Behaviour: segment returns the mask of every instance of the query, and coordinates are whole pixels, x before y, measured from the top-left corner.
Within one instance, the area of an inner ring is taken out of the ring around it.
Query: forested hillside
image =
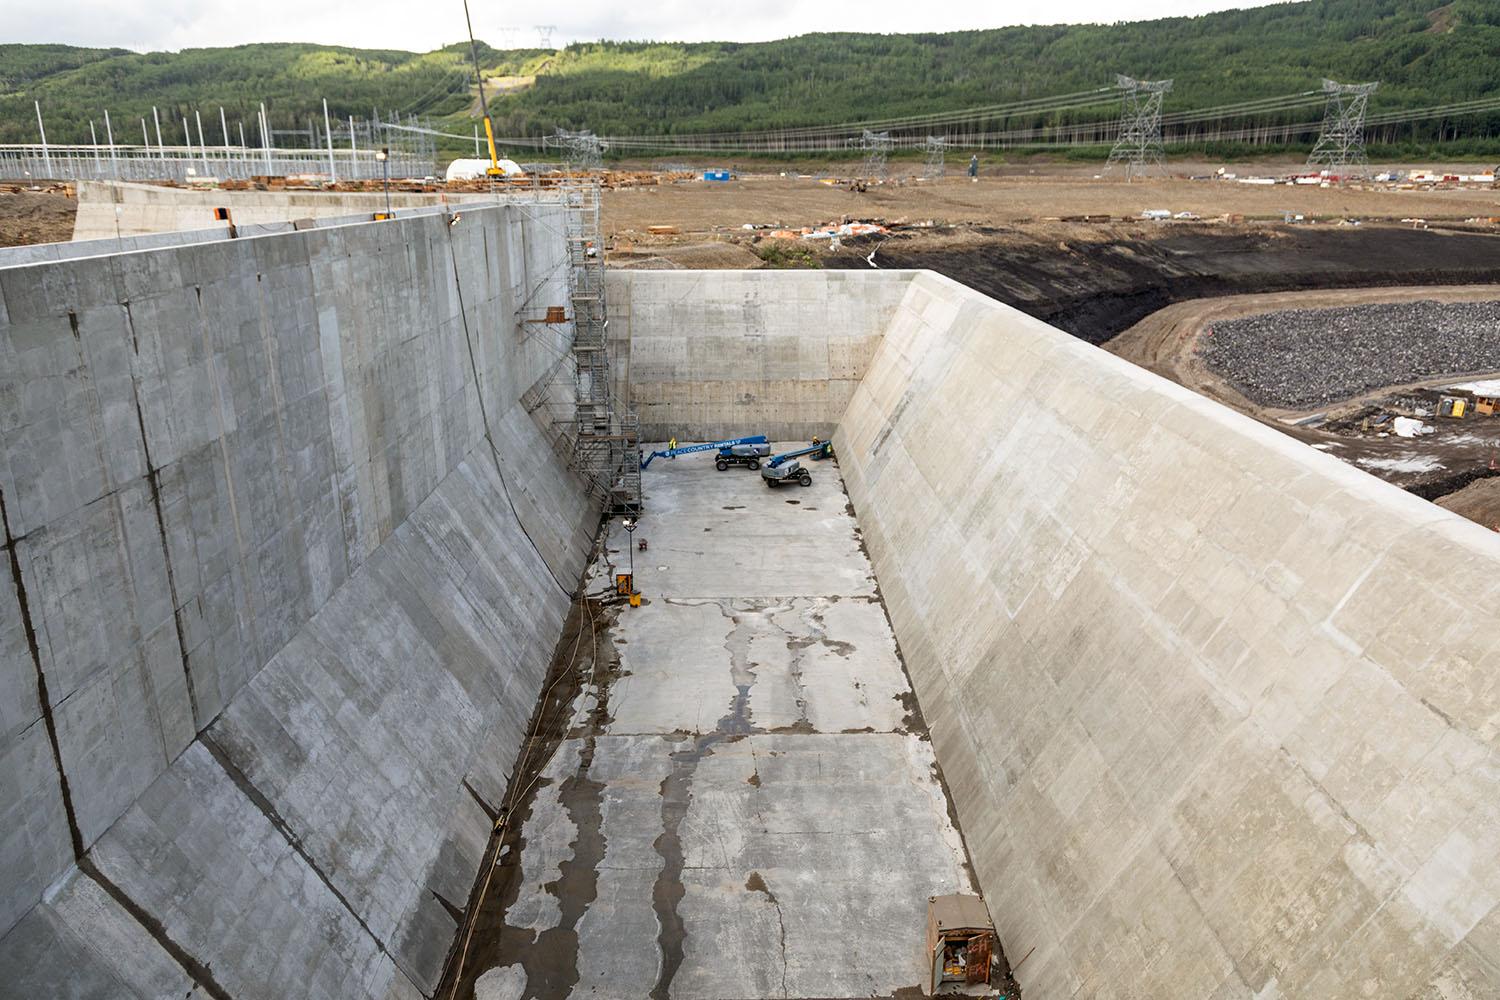
[[[1373,109],[1411,108],[1500,94],[1500,0],[1457,0],[1440,8],[1428,0],[1316,0],[1194,17],[1109,25],[1032,27],[917,35],[821,34],[756,44],[607,42],[574,45],[558,52],[480,50],[486,78],[509,78],[489,92],[498,133],[540,135],[560,125],[611,134],[735,130],[857,120],[979,105],[1099,87],[1121,72],[1144,78],[1175,77],[1168,110],[1183,110],[1316,88],[1322,76],[1382,83]],[[52,46],[0,45],[0,142],[35,139],[31,101],[41,100],[53,142],[87,140],[89,119],[101,120],[106,106],[117,120],[133,123],[156,103],[172,121],[199,109],[215,120],[222,104],[231,118],[253,121],[256,102],[265,101],[278,125],[298,127],[328,99],[335,115],[367,115],[374,109],[429,115],[449,130],[468,133],[476,104],[466,44],[423,54],[284,44],[146,54]]]

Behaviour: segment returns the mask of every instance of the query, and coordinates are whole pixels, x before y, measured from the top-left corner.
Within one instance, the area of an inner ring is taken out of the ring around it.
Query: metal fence
[[[373,149],[308,149],[237,147],[86,145],[30,145],[0,145],[0,178],[58,180],[170,180],[184,183],[199,178],[246,180],[256,176],[318,175],[342,181],[381,179],[388,164],[390,178],[425,177],[434,173],[434,158],[430,150],[392,147],[384,164]]]

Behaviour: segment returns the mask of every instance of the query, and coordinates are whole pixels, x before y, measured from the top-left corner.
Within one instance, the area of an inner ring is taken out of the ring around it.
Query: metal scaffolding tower
[[[611,514],[639,511],[641,491],[639,425],[636,416],[617,404],[611,390],[603,252],[600,218],[600,181],[595,178],[575,178],[564,186],[569,297],[572,310],[573,338],[571,347],[574,375],[574,412],[569,436],[572,440],[571,467],[587,481],[591,492]]]
[[[548,140],[549,144],[561,149],[567,171],[584,173],[602,171],[602,155],[607,146],[598,136],[588,130],[573,132],[558,127],[555,135]]]
[[[1123,90],[1123,106],[1117,141],[1111,151],[1106,169],[1111,169],[1118,163],[1124,163],[1127,181],[1153,168],[1164,173],[1161,125],[1161,112],[1164,95],[1172,90],[1173,80],[1143,81],[1119,74],[1116,85]]]
[[[945,157],[948,141],[946,137],[929,136],[925,141],[924,146],[925,156],[923,174],[924,179],[938,179],[944,176],[945,170]]]
[[[1324,78],[1322,88],[1327,95],[1325,116],[1318,140],[1308,159],[1308,167],[1323,167],[1333,174],[1345,177],[1367,175],[1369,167],[1365,149],[1364,125],[1370,95],[1378,88],[1378,82],[1358,84],[1342,84]]]
[[[873,181],[885,181],[888,175],[887,157],[894,144],[889,132],[875,133],[867,129],[862,134],[859,147],[867,153],[862,169],[862,178]]]

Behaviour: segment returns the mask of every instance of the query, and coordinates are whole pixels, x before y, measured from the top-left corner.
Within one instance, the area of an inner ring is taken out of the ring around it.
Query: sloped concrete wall
[[[515,312],[537,283],[561,283],[565,255],[550,208],[466,210],[460,225],[427,217],[0,270],[0,489],[9,564],[0,627],[0,997],[183,995],[193,981],[211,996],[413,996],[433,989],[505,786],[598,518],[519,399],[553,364],[567,331],[521,328]]]
[[[943,278],[923,274],[911,286],[835,436],[843,474],[993,915],[1028,997],[1490,997],[1500,989],[1500,537]]]
[[[610,271],[607,282],[612,352],[617,376],[616,395],[627,398],[640,416],[643,440],[712,439],[762,433],[777,441],[829,436],[869,364],[881,334],[904,293],[907,272],[857,271]]]

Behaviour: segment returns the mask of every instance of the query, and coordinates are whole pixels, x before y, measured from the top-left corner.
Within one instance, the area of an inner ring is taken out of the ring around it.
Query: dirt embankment
[[[872,248],[878,267],[930,268],[1093,343],[1104,343],[1156,311],[1177,302],[1239,294],[1341,288],[1471,284],[1491,282],[1500,271],[1500,237],[1483,233],[1412,229],[1393,225],[1319,226],[1120,223],[1101,225],[1053,222],[993,230],[875,240],[830,256],[825,266],[864,268]]]
[[[1500,532],[1500,478],[1483,478],[1472,483],[1460,490],[1438,499],[1437,504],[1463,517]]]
[[[18,186],[0,186],[0,246],[13,246],[66,241],[72,238],[77,205],[76,198],[58,192],[26,190]]]

